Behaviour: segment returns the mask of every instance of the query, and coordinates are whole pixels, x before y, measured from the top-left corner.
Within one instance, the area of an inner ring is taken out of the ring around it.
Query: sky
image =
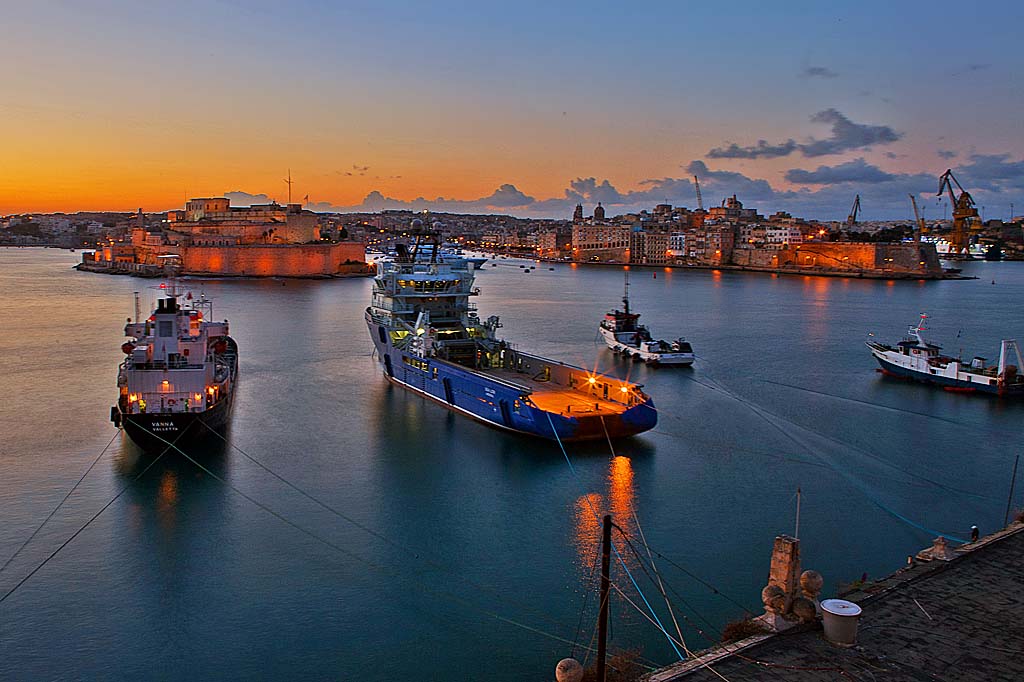
[[[820,219],[844,219],[860,193],[863,220],[909,218],[911,192],[932,220],[949,210],[935,197],[940,173],[949,167],[990,219],[1024,214],[1024,50],[1019,49],[1024,3],[876,2],[563,2],[358,2],[231,0],[163,2],[0,0],[0,213],[92,210],[164,210],[181,207],[188,197],[229,195],[234,203],[288,198],[287,175],[293,177],[292,198],[320,211],[396,208],[568,218],[579,201],[589,214],[600,200],[610,216],[666,203],[696,207],[693,176],[698,176],[706,207],[734,194],[749,207]]]

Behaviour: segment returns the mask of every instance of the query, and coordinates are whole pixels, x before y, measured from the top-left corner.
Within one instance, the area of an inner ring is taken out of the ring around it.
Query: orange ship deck
[[[572,389],[547,381],[539,381],[527,374],[498,369],[477,370],[481,373],[521,387],[531,392],[530,398],[537,407],[548,412],[569,416],[609,415],[620,414],[628,409],[627,405],[602,398],[604,383],[608,383],[610,390],[618,391],[621,381],[611,380],[603,382],[599,378],[593,393]]]

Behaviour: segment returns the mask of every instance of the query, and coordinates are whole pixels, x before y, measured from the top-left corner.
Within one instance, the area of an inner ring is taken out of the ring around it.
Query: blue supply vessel
[[[625,437],[646,431],[656,426],[657,414],[652,399],[642,391],[643,386],[519,350],[495,334],[501,326],[497,315],[481,320],[470,298],[480,293],[474,286],[474,264],[462,257],[442,255],[433,234],[420,234],[411,245],[398,244],[393,258],[378,262],[371,303],[364,315],[386,379],[454,411],[501,429],[551,439],[567,441]]]

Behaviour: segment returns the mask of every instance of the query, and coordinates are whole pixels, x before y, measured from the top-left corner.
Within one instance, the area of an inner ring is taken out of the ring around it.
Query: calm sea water
[[[651,369],[619,362],[597,343],[596,323],[621,296],[622,271],[544,265],[527,275],[511,260],[478,275],[480,315],[501,314],[506,338],[531,351],[642,381],[660,409],[657,430],[626,442],[569,447],[572,469],[556,445],[499,433],[388,385],[376,365],[362,317],[371,281],[209,281],[202,288],[216,299],[215,317],[229,319],[241,353],[241,377],[228,445],[190,453],[225,484],[177,455],[155,463],[120,436],[67,502],[0,576],[0,596],[16,585],[123,489],[124,493],[0,605],[0,679],[317,679],[546,680],[571,647],[535,631],[588,644],[597,614],[590,578],[600,532],[594,514],[609,512],[634,537],[642,529],[658,560],[689,647],[704,647],[722,624],[758,606],[774,535],[794,531],[795,490],[803,490],[800,529],[804,566],[822,571],[830,595],[837,583],[892,572],[939,531],[964,538],[973,523],[988,533],[1002,522],[1024,406],[883,379],[863,343],[868,332],[893,341],[925,310],[932,316],[933,338],[950,350],[994,356],[1002,336],[1024,337],[1024,266],[1012,263],[970,263],[971,282],[899,283],[699,272],[634,271],[631,302],[659,336],[686,335],[700,357],[693,370]],[[75,254],[54,250],[2,249],[0,267],[0,563],[8,559],[76,482],[116,432],[108,420],[124,324],[136,289],[151,302],[154,282],[74,272]],[[665,639],[621,597],[613,600],[613,645],[636,648],[657,664],[677,658]],[[669,615],[639,563],[620,540],[625,563],[665,624]],[[640,596],[619,564],[612,578],[634,602]],[[338,513],[317,504],[255,464],[246,454]]]

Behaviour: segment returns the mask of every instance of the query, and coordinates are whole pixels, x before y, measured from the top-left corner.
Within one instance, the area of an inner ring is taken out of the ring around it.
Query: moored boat
[[[238,350],[236,342],[230,337],[228,321],[212,322],[212,302],[204,296],[195,301],[189,293],[182,305],[174,288],[161,285],[161,295],[151,316],[143,321],[130,319],[125,327],[125,336],[132,339],[121,346],[127,358],[119,367],[118,376],[119,400],[111,409],[111,420],[116,426],[123,427],[131,440],[145,450],[165,450],[170,442],[179,447],[211,437],[211,431],[220,432],[227,426],[238,370]]]
[[[652,399],[642,391],[642,386],[520,350],[495,335],[501,325],[496,315],[482,321],[469,299],[480,292],[473,286],[475,267],[464,258],[443,256],[428,244],[433,235],[419,234],[410,248],[400,244],[394,259],[378,262],[371,304],[366,310],[365,319],[386,379],[436,402],[453,411],[504,430],[564,441],[612,438],[637,434],[654,427],[658,418]]]
[[[693,364],[695,357],[691,344],[681,337],[672,341],[655,340],[646,326],[639,323],[640,313],[630,312],[628,271],[625,271],[625,289],[623,299],[624,310],[616,309],[607,313],[599,326],[599,331],[606,344],[612,351],[652,365],[666,365],[687,366]]]
[[[1001,341],[998,364],[989,365],[984,357],[976,356],[968,363],[964,363],[961,358],[942,355],[940,346],[926,340],[922,334],[927,315],[922,313],[918,325],[910,327],[906,337],[894,346],[871,341],[866,342],[884,374],[903,379],[910,379],[939,386],[950,392],[973,393],[979,392],[1014,397],[1024,396],[1024,377],[1019,372],[1024,363],[1017,340],[1005,339]]]

